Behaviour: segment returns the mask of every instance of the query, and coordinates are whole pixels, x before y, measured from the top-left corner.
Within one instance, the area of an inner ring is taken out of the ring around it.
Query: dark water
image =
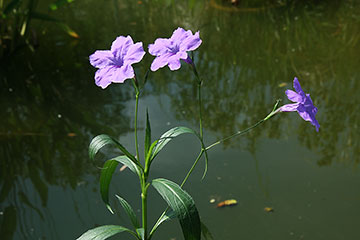
[[[79,39],[70,38],[59,26],[51,22],[33,21],[31,26],[39,46],[33,53],[26,47],[1,61],[0,116],[0,235],[2,239],[75,239],[88,229],[99,225],[112,224],[130,225],[125,215],[112,196],[117,215],[111,215],[102,203],[98,189],[98,179],[102,162],[117,153],[109,148],[102,152],[94,163],[89,160],[87,150],[90,139],[103,132],[114,137],[134,153],[133,121],[134,95],[130,80],[123,84],[114,84],[103,91],[94,84],[93,76],[95,71],[89,64],[87,57],[97,49],[107,49],[118,35],[131,35],[135,41],[142,41],[145,47],[159,37],[169,37],[178,26],[200,32],[203,43],[195,54],[195,61],[204,81],[203,91],[205,139],[208,144],[257,122],[271,110],[276,98],[288,103],[283,91],[291,87],[292,79],[297,75],[305,92],[310,92],[314,103],[319,109],[317,118],[321,126],[319,133],[295,113],[281,114],[247,135],[232,140],[209,151],[209,170],[205,179],[201,181],[204,164],[200,163],[184,188],[193,196],[203,221],[216,239],[314,239],[318,240],[359,239],[358,224],[360,220],[360,175],[359,171],[360,151],[360,97],[358,93],[360,77],[360,6],[358,1],[298,1],[294,3],[257,1],[233,6],[220,1],[89,1],[74,1],[51,13],[66,23],[80,35]],[[139,118],[139,138],[142,139],[145,113],[147,107],[151,118],[153,136],[159,136],[169,128],[180,125],[198,129],[195,78],[184,64],[180,70],[173,72],[165,68],[151,75],[140,100]],[[181,136],[166,147],[152,167],[151,178],[163,177],[180,182],[192,164],[199,150],[199,144],[190,136]],[[124,197],[138,210],[141,205],[137,179],[129,170],[115,172],[111,188],[111,196],[118,194]],[[178,221],[163,224],[153,239],[183,239]],[[154,190],[149,190],[150,226],[166,206]],[[218,210],[216,203],[231,198],[238,199],[238,206]],[[154,58],[147,54],[143,61],[135,66],[141,76]],[[46,1],[39,5],[39,11],[48,11]],[[265,207],[275,208],[273,213],[264,212]],[[121,234],[117,239],[128,239],[129,235]]]

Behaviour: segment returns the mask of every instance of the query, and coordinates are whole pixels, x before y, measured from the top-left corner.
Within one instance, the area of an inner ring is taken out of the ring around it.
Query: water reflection
[[[81,186],[88,185],[90,189],[95,185],[89,182],[88,175],[98,176],[98,164],[88,165],[87,146],[93,136],[103,132],[118,138],[132,131],[132,117],[126,107],[132,97],[131,86],[111,87],[105,91],[98,89],[92,81],[94,71],[88,64],[87,56],[97,49],[107,49],[117,35],[132,35],[135,41],[143,41],[145,46],[159,36],[168,37],[177,26],[201,31],[203,43],[195,57],[198,69],[204,79],[204,124],[209,142],[245,128],[263,118],[271,109],[276,99],[281,98],[287,102],[284,92],[290,85],[294,76],[298,76],[304,89],[311,94],[315,104],[319,108],[318,119],[321,125],[320,133],[316,134],[314,128],[299,118],[296,113],[284,115],[269,122],[264,126],[239,139],[224,143],[224,148],[244,150],[255,158],[256,179],[265,196],[269,196],[270,188],[267,177],[262,176],[264,166],[259,153],[263,139],[288,139],[296,135],[301,145],[320,156],[320,160],[316,159],[321,166],[336,163],[357,167],[359,160],[359,94],[359,58],[360,20],[357,14],[360,5],[354,1],[308,4],[298,1],[255,12],[227,11],[212,6],[210,1],[184,1],[180,3],[169,1],[92,1],[86,4],[77,1],[65,11],[58,14],[79,32],[80,40],[71,40],[45,25],[47,33],[39,38],[39,49],[35,52],[20,52],[1,62],[0,117],[0,179],[1,235],[5,239],[11,239],[15,236],[25,239],[31,236],[31,227],[36,223],[40,226],[50,225],[50,230],[45,230],[39,235],[54,239],[63,237],[60,225],[55,227],[53,216],[57,209],[51,205],[50,191],[59,188],[59,200],[68,188],[73,191],[73,204],[79,217],[87,228],[108,218],[107,214],[93,216],[90,224],[86,221],[92,205],[83,206],[82,197],[76,195]],[[179,71],[171,72],[167,69],[151,74],[146,91],[154,97],[166,95],[170,101],[169,108],[162,111],[197,129],[196,82],[185,64]],[[136,72],[143,74],[153,58],[147,55],[144,64],[137,66]],[[224,192],[240,189],[234,182],[221,185]],[[222,6],[237,9],[251,6],[243,1],[236,7],[215,1]],[[67,233],[73,238],[82,234],[79,226]],[[158,102],[148,102],[148,106],[157,106]],[[220,168],[222,163],[212,163]],[[205,211],[204,216],[214,216]],[[237,176],[232,172],[227,176]],[[205,204],[200,208],[207,209]]]

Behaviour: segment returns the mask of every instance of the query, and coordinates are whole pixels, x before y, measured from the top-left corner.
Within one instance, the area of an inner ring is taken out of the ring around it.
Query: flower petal
[[[112,65],[113,63],[112,58],[113,60],[113,56],[110,50],[98,50],[97,52],[96,50],[93,54],[89,56],[90,64],[95,67],[98,68],[103,68],[107,66]]]
[[[123,64],[126,65],[130,65],[134,63],[140,62],[145,54],[145,52],[143,49],[143,47],[142,42],[137,42],[139,43],[134,44],[129,47],[127,52],[125,56],[124,55]]]
[[[292,104],[287,104],[279,108],[279,111],[282,112],[288,112],[297,111],[297,109],[299,105],[299,103],[296,103]]]
[[[190,35],[192,35],[192,32],[190,30],[186,31],[182,28],[178,27],[173,33],[170,39],[175,42],[180,42],[187,38]]]
[[[121,60],[121,63],[124,56],[127,52],[129,47],[132,45],[133,45],[133,41],[131,37],[129,36],[125,37],[123,36],[119,36],[113,42],[111,47],[111,51],[114,56],[117,60]]]
[[[286,90],[285,93],[287,95],[288,99],[292,101],[293,102],[299,102],[297,103],[303,102],[303,100],[302,96],[295,92],[291,90]]]
[[[102,68],[96,71],[95,76],[95,82],[97,86],[99,86],[104,89],[109,85],[110,85],[112,81],[111,81],[114,74],[114,69],[115,71],[116,67],[111,66],[109,67]]]
[[[162,55],[155,58],[151,65],[151,70],[154,71],[158,70],[158,69],[163,67],[168,64],[168,60],[171,55],[172,54],[168,53],[163,55]]]
[[[175,71],[173,70],[178,70],[181,66],[180,58],[179,58],[177,54],[173,56],[168,59],[168,65],[170,69],[170,70]]]
[[[297,78],[298,77],[295,77],[293,82],[293,86],[297,93],[301,95],[303,97],[305,97],[305,94],[301,87],[301,86]]]
[[[199,36],[199,31],[194,34],[196,35],[190,35],[183,41],[182,42],[180,46],[180,51],[192,51],[196,49],[201,45],[202,41]]]
[[[119,68],[117,68],[115,69],[113,77],[112,82],[119,83],[123,83],[126,79],[130,79],[134,77],[135,76],[133,68],[131,65],[126,65]]]
[[[161,38],[159,38],[155,40],[154,44],[149,44],[148,49],[149,49],[149,53],[154,56],[158,56],[162,54],[164,54],[168,52],[168,47],[169,47],[171,43],[170,43],[169,39]]]

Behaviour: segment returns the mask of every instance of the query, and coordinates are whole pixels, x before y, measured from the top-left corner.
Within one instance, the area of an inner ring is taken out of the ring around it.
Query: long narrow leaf
[[[153,151],[152,155],[151,160],[155,158],[157,154],[161,151],[162,148],[174,138],[182,134],[186,133],[190,133],[195,135],[198,136],[195,131],[187,127],[174,127],[163,134],[158,141],[158,142]]]
[[[211,233],[207,227],[203,222],[201,222],[201,226],[202,236],[203,236],[205,240],[214,240],[214,239]]]
[[[80,236],[77,240],[101,240],[106,239],[112,236],[121,232],[128,232],[130,233],[137,238],[137,237],[136,233],[135,233],[129,229],[121,226],[113,225],[105,225],[103,226],[97,227],[93,229],[89,230]]]
[[[139,223],[136,215],[129,203],[124,199],[117,195],[116,196],[120,203],[129,217],[135,229],[141,228]]]
[[[145,228],[137,228],[136,231],[141,240],[145,240],[144,229]]]
[[[150,235],[152,235],[162,223],[172,219],[176,218],[177,216],[175,212],[171,210],[165,211],[167,213],[165,213],[161,216],[153,227],[150,233]]]
[[[154,179],[152,182],[153,187],[155,188],[176,214],[180,222],[185,240],[200,240],[201,236],[201,227],[199,215],[197,209],[193,200],[191,196],[183,190],[180,186],[173,182],[169,180],[165,179]]]
[[[145,143],[144,147],[145,158],[146,159],[148,154],[151,142],[151,130],[149,118],[148,111],[146,111],[146,122],[145,139]]]
[[[89,155],[91,160],[93,160],[96,154],[100,149],[106,145],[113,145],[117,147],[119,149],[134,162],[137,163],[137,159],[131,154],[127,151],[125,147],[123,146],[117,141],[111,137],[107,135],[103,134],[101,134],[92,139],[92,140],[89,147]]]
[[[118,164],[118,161],[113,160],[109,160],[105,162],[102,169],[100,177],[100,191],[103,202],[107,205],[106,206],[111,213],[114,214],[114,213],[109,203],[109,187],[112,177],[113,174]]]
[[[111,213],[113,213],[113,212],[110,205],[109,204],[109,186],[114,172],[118,163],[121,163],[128,167],[128,168],[139,176],[141,176],[141,169],[132,161],[126,156],[118,156],[118,157],[106,161],[102,169],[100,177],[100,191],[103,202],[104,202]]]

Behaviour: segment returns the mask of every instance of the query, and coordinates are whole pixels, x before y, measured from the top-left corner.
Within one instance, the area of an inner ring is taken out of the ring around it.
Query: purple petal
[[[90,64],[95,67],[98,68],[103,68],[107,66],[112,65],[113,63],[112,58],[113,60],[113,56],[110,50],[98,50],[97,52],[96,50],[93,54],[89,56]]]
[[[130,65],[134,63],[140,62],[145,54],[145,52],[143,49],[142,42],[137,42],[139,43],[134,44],[129,47],[127,52],[125,56],[124,55],[123,64],[126,65]]]
[[[287,104],[279,108],[279,111],[282,112],[290,112],[297,111],[297,109],[299,105],[299,103],[296,103],[292,104]]]
[[[186,31],[182,28],[178,27],[173,33],[170,39],[175,42],[180,42],[187,38],[190,35],[192,35],[192,32],[190,30]]]
[[[303,101],[303,98],[297,93],[291,90],[286,90],[285,93],[287,95],[288,99],[292,101],[292,102],[296,102],[299,103]]]
[[[178,54],[174,55],[168,59],[168,65],[170,69],[170,70],[175,71],[173,70],[178,70],[181,66],[181,64],[179,56],[177,55]]]
[[[154,71],[158,70],[158,69],[163,67],[168,64],[168,60],[171,55],[172,54],[168,53],[163,55],[162,55],[155,58],[151,65],[151,70]]]
[[[126,65],[119,68],[117,68],[114,71],[112,82],[118,83],[122,83],[127,79],[133,78],[135,76],[134,71],[131,65]]]
[[[169,39],[161,38],[159,38],[155,40],[154,44],[149,44],[148,49],[149,49],[149,53],[154,56],[158,56],[167,52],[170,45]]]
[[[181,51],[192,51],[196,49],[201,45],[202,41],[199,36],[199,32],[196,32],[195,35],[190,34],[185,40],[181,43],[180,48]]]
[[[96,71],[95,76],[95,82],[97,86],[99,86],[104,89],[109,85],[110,85],[112,81],[111,80],[113,76],[114,72],[114,70],[117,68],[115,67],[112,66],[108,67],[102,68]]]
[[[124,37],[125,36],[120,36],[116,38],[112,44],[111,49],[111,51],[116,59],[122,61],[122,60],[124,56],[127,52],[129,47],[132,45],[133,45],[133,41],[131,37],[130,36]]]
[[[305,97],[305,94],[301,87],[301,86],[297,78],[298,77],[295,77],[293,82],[293,86],[297,93],[301,95],[303,97]]]

